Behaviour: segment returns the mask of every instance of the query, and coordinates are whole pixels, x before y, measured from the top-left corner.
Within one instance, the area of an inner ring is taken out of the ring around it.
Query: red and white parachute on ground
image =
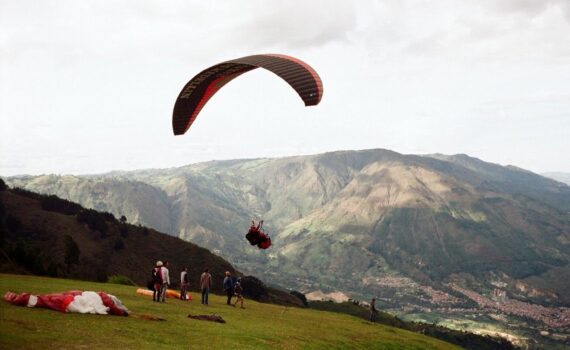
[[[128,316],[128,310],[117,297],[103,292],[83,291],[68,291],[66,292],[42,295],[35,295],[28,293],[17,294],[12,292],[8,292],[4,295],[4,299],[11,304],[19,306],[38,307],[51,309],[62,312],[101,314],[124,316]]]

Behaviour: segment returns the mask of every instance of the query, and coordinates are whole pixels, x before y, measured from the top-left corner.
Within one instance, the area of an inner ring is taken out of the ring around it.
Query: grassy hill
[[[458,345],[466,349],[481,350],[512,350],[517,348],[505,339],[474,334],[427,323],[409,322],[404,321],[386,312],[379,311],[376,322],[382,324],[399,328],[423,334]],[[350,315],[365,320],[369,320],[369,309],[353,302],[336,303],[331,301],[313,301],[308,303],[310,308],[317,310],[336,312]]]
[[[0,192],[0,272],[20,273],[77,279],[106,281],[110,279],[120,283],[144,285],[148,277],[141,265],[154,263],[152,257],[162,257],[171,261],[172,283],[176,289],[177,269],[184,265],[189,266],[190,275],[199,276],[201,266],[209,266],[216,281],[226,269],[240,276],[227,262],[204,249],[170,236],[139,226],[129,225],[124,218],[117,220],[113,215],[86,209],[77,204],[54,196],[43,195],[20,189],[10,189],[4,186]],[[304,296],[265,286],[261,281],[250,275],[242,278],[246,298],[288,306],[301,306]],[[473,349],[503,349],[493,340],[443,329],[429,336]],[[402,322],[387,314],[383,314],[380,323],[427,335],[426,329]],[[347,313],[367,320],[367,311],[359,306],[348,310],[340,304],[331,309],[328,303],[322,303],[320,310]],[[221,293],[221,283],[214,283],[214,291]],[[196,291],[196,284],[191,283],[192,288]],[[483,348],[480,344],[490,345]]]
[[[367,322],[352,316],[329,312],[267,304],[246,300],[244,309],[227,307],[223,296],[211,295],[210,306],[203,306],[197,301],[185,302],[169,298],[165,304],[153,303],[149,297],[139,296],[135,293],[135,287],[102,283],[42,277],[1,274],[0,279],[0,292],[3,296],[7,291],[41,293],[59,292],[73,289],[103,291],[116,295],[131,311],[132,317],[119,317],[94,315],[66,314],[44,309],[32,309],[13,306],[5,302],[0,302],[0,348],[11,349],[56,349],[69,348],[112,349],[122,348],[137,349],[211,348],[282,349],[416,349],[459,349],[450,344],[418,334],[399,329]],[[219,314],[228,323],[220,324],[186,318],[188,314]],[[150,321],[135,317],[143,314],[161,317],[167,321]],[[198,300],[198,295],[193,293],[194,300]]]
[[[212,290],[222,293],[222,282],[225,271],[230,271],[234,276],[242,274],[222,258],[199,246],[139,225],[132,225],[118,220],[111,214],[86,209],[75,203],[60,199],[55,196],[47,196],[24,190],[6,188],[0,192],[0,272],[42,275],[98,281],[105,281],[112,276],[125,276],[137,285],[144,286],[150,277],[152,268],[157,260],[170,261],[171,286],[178,286],[181,269],[186,265],[190,278],[190,290],[197,290],[199,277],[204,268],[208,267],[213,277]],[[244,280],[244,287],[257,293],[251,296],[261,301],[302,306],[301,300],[287,292],[264,286],[260,281],[248,275]]]

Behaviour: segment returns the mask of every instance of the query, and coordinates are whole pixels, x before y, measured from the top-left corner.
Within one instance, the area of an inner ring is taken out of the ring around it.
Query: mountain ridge
[[[386,307],[397,309],[409,304],[418,310],[456,307],[465,310],[477,300],[468,290],[482,296],[496,298],[495,294],[526,303],[554,307],[570,306],[569,285],[555,276],[570,276],[570,187],[528,171],[486,162],[466,155],[406,155],[387,150],[342,151],[306,156],[215,161],[162,170],[143,170],[111,175],[98,175],[71,180],[59,177],[6,178],[10,185],[60,195],[80,203],[90,203],[103,211],[132,210],[130,216],[151,227],[167,225],[170,234],[212,249],[246,272],[261,275],[269,282],[293,287],[304,292],[320,291],[327,292],[342,291],[353,297],[364,298],[375,295],[386,300]],[[243,238],[251,217],[263,218],[274,244],[266,253],[248,245]],[[114,198],[129,199],[130,205],[122,205]]]
[[[568,185],[570,185],[570,173],[566,172],[545,172],[547,173],[542,173],[541,175],[562,183]]]

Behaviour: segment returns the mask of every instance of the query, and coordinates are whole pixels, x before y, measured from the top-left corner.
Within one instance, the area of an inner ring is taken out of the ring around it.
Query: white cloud
[[[327,150],[384,147],[403,152],[469,153],[497,163],[511,163],[537,171],[570,170],[562,160],[570,147],[560,130],[570,129],[568,87],[570,75],[570,0],[378,1],[289,1],[285,2],[249,1],[0,1],[0,174],[51,172],[96,172],[116,169],[171,166],[217,158],[250,157],[318,152]],[[176,95],[193,74],[220,61],[259,52],[287,53],[301,58],[315,67],[325,83],[325,94],[320,106],[306,109],[283,82],[266,72],[252,72],[225,86],[205,108],[188,136],[174,138],[170,129],[170,116]],[[251,131],[260,136],[247,142],[242,141]]]
[[[270,3],[266,1],[256,1],[250,6],[251,14],[241,20],[233,35],[234,38],[238,38],[248,43],[254,48],[279,47],[298,48],[315,48],[325,45],[330,42],[347,40],[349,32],[353,30],[356,25],[356,9],[351,1],[337,1],[332,7],[330,1],[323,0],[315,1],[302,1],[296,0],[278,3]]]

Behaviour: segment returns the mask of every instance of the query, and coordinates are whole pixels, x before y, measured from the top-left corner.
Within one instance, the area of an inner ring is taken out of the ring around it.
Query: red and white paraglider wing
[[[42,295],[33,295],[29,293],[16,294],[12,292],[8,292],[4,295],[4,299],[11,304],[19,306],[35,307],[46,308],[62,312],[101,314],[108,314],[126,316],[128,315],[128,310],[119,299],[114,296],[101,292],[96,293],[91,291],[70,291],[66,292]]]

